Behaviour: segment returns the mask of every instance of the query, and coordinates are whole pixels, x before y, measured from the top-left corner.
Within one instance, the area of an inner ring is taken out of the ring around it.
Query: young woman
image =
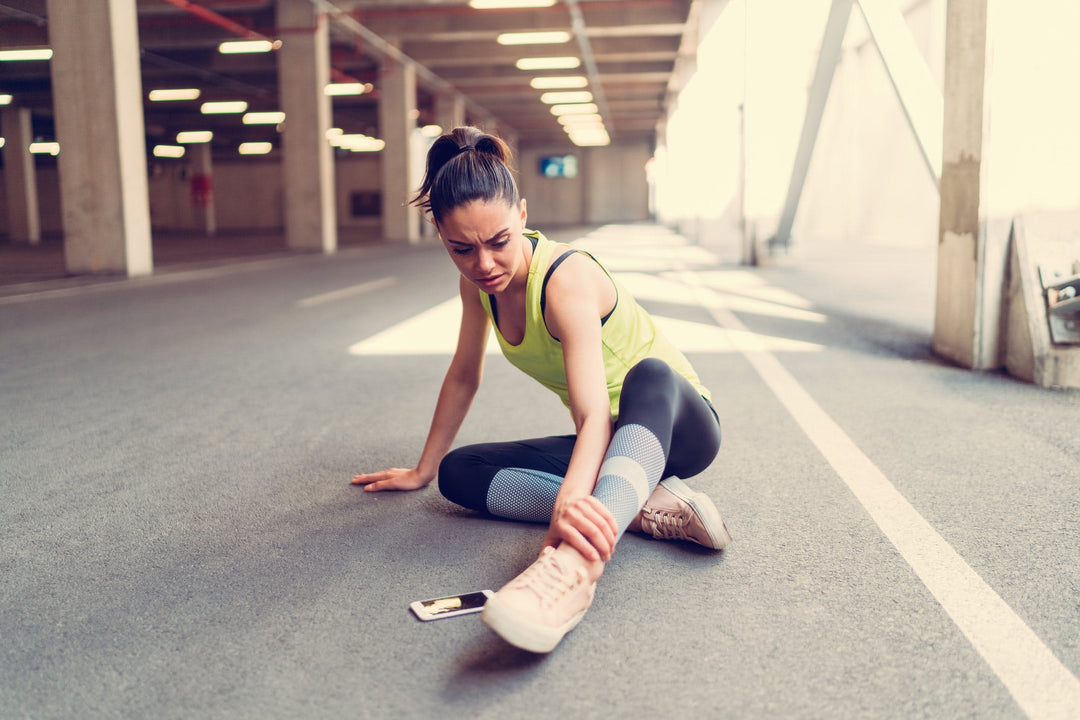
[[[509,643],[534,652],[549,652],[580,620],[591,603],[596,583],[623,531],[645,532],[656,538],[688,540],[719,551],[731,540],[720,514],[707,496],[692,491],[678,479],[700,474],[713,460],[720,446],[720,422],[705,390],[687,359],[658,332],[649,316],[592,255],[553,242],[526,228],[526,206],[511,175],[509,149],[500,139],[465,126],[439,137],[429,151],[424,182],[414,203],[426,209],[459,272],[463,311],[457,347],[440,392],[427,440],[416,466],[355,476],[352,482],[370,491],[423,488],[438,476],[439,490],[454,503],[506,518],[549,523],[540,558],[487,602],[481,618]],[[504,355],[517,367],[559,395],[572,414],[575,435],[450,448],[479,386],[487,337],[493,324]]]

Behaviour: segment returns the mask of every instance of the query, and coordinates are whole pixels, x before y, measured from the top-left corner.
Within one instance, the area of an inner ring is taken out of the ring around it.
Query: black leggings
[[[550,518],[551,509],[545,498],[553,500],[558,484],[565,475],[576,439],[576,435],[562,435],[511,442],[474,444],[453,450],[441,461],[438,476],[438,487],[446,498],[464,507],[508,517],[542,522]],[[615,432],[624,426],[637,425],[647,429],[657,440],[663,455],[662,477],[673,476],[688,478],[705,470],[714,459],[720,447],[721,436],[718,416],[710,403],[682,376],[675,372],[662,359],[646,358],[630,369],[624,380]],[[493,481],[501,471],[497,492],[510,492],[517,497],[519,491],[530,498],[521,512],[504,510],[505,504],[489,497]],[[538,499],[535,484],[544,485]]]

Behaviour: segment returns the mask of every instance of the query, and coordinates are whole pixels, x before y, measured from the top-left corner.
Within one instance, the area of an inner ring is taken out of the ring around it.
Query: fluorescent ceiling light
[[[9,105],[12,101],[14,97],[10,94],[0,94],[0,106]]]
[[[594,114],[598,112],[598,106],[593,103],[580,103],[576,104],[560,104],[551,106],[551,113],[556,116],[574,114]]]
[[[178,158],[183,157],[186,151],[186,148],[176,145],[156,145],[153,149],[153,155],[156,157],[161,157]]]
[[[546,31],[542,32],[525,32],[501,33],[496,37],[498,44],[503,45],[550,44],[557,44],[569,42],[571,38],[570,33],[563,31]]]
[[[550,7],[554,5],[557,0],[470,0],[469,6],[475,9],[492,9],[515,8],[531,8]]]
[[[157,89],[151,90],[148,96],[150,101],[160,102],[161,101],[176,101],[193,100],[198,99],[201,93],[200,89],[192,88],[180,88],[178,89]]]
[[[569,133],[570,141],[579,146],[602,146],[610,144],[610,138],[605,130],[601,130],[597,131],[592,131],[580,133]]]
[[[241,143],[238,149],[239,153],[243,155],[253,155],[268,154],[274,148],[271,142],[246,142],[245,143]]]
[[[204,114],[237,114],[245,112],[248,106],[247,101],[222,101],[220,102],[206,102],[201,105],[201,112]]]
[[[276,112],[250,112],[245,114],[242,119],[242,123],[246,125],[268,124],[277,125],[285,120],[285,112],[274,111]]]
[[[334,127],[327,130],[325,134],[326,139],[331,140],[336,137],[340,136],[344,133],[343,129]]]
[[[546,92],[541,95],[541,102],[548,104],[573,103],[589,103],[593,101],[593,96],[591,92],[587,91],[558,91],[556,92]]]
[[[606,133],[606,127],[601,123],[591,122],[589,123],[564,125],[563,129],[568,135],[577,136],[593,133]]]
[[[519,59],[516,63],[517,68],[523,70],[541,70],[564,69],[573,69],[579,67],[581,63],[579,58],[571,56],[564,56],[560,57],[545,57],[523,58]]]
[[[213,135],[212,131],[185,131],[177,133],[176,142],[183,144],[204,143],[211,142]]]
[[[543,76],[533,78],[530,82],[530,86],[535,89],[554,89],[577,88],[585,88],[588,84],[588,79],[584,76]]]
[[[58,155],[59,151],[59,142],[35,142],[30,144],[29,148],[29,152],[35,154],[43,154]]]
[[[7,50],[0,50],[0,61],[24,61],[49,60],[53,54],[52,48],[27,48],[29,49]]]
[[[421,135],[428,138],[438,138],[443,132],[443,128],[436,124],[428,124],[420,128]]]
[[[324,94],[328,96],[353,96],[365,94],[373,90],[372,84],[355,82],[356,83],[329,83],[324,88]]]
[[[572,125],[591,124],[602,124],[602,117],[598,114],[565,114],[558,117],[557,121],[564,126]]]
[[[385,141],[362,134],[341,134],[330,139],[331,145],[354,152],[378,152],[385,148]]]
[[[266,53],[281,47],[281,41],[259,40],[250,40],[246,41],[229,41],[221,43],[218,48],[220,53],[227,54]]]
[[[5,139],[2,137],[0,137],[0,148],[3,148],[5,144]]]

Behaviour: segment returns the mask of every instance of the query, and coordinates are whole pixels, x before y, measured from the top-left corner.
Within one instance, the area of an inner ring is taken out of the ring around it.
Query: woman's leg
[[[593,494],[611,511],[622,534],[648,499],[665,472],[695,474],[706,468],[718,451],[720,441],[719,422],[707,402],[663,361],[647,359],[631,369],[625,379],[620,404],[620,415]],[[555,548],[545,547],[537,561],[500,590],[486,603],[481,619],[512,645],[534,652],[549,652],[582,618],[592,602],[597,580],[603,570],[603,560],[588,561],[567,542]],[[690,513],[682,513],[684,517],[699,511],[689,502]]]
[[[672,475],[684,478],[701,473],[714,460],[720,445],[720,429],[717,417],[709,404],[688,381],[659,359],[647,358],[633,367],[626,376],[620,401],[619,418],[593,493],[614,515],[621,534],[628,527],[655,489],[661,478]]]
[[[508,519],[531,522],[550,522],[556,495],[564,477],[576,439],[573,434],[510,442],[475,444],[456,449],[446,455],[440,465],[438,477],[439,489],[446,498],[462,506]]]

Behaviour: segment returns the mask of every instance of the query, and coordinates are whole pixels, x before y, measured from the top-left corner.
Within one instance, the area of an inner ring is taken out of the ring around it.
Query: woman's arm
[[[598,265],[586,256],[575,254],[567,259],[548,282],[545,320],[549,330],[562,344],[571,410],[577,433],[577,438],[565,478],[557,496],[551,523],[545,543],[553,545],[566,541],[588,559],[610,559],[617,532],[615,521],[608,510],[591,495],[612,434],[610,402],[602,353],[601,318],[610,311],[615,301],[615,290],[610,280]]]
[[[425,445],[416,468],[392,468],[380,472],[358,475],[353,478],[352,484],[365,485],[367,491],[416,489],[427,485],[435,478],[439,464],[449,449],[467,414],[480,383],[490,322],[482,305],[475,287],[462,277],[459,288],[463,307],[462,318],[456,350],[442,385]]]

